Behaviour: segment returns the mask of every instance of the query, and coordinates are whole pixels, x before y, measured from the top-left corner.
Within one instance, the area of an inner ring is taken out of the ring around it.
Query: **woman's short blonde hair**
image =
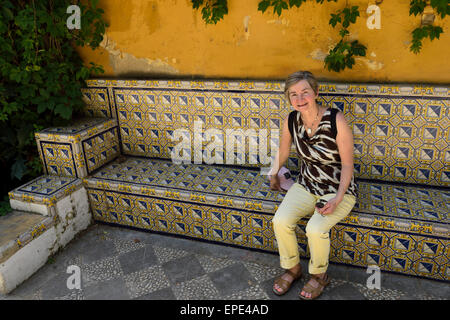
[[[297,83],[302,80],[306,80],[309,84],[313,90],[316,95],[317,95],[319,86],[317,81],[313,74],[311,72],[307,71],[300,71],[290,74],[285,82],[285,85],[284,92],[287,99],[290,103],[289,96],[289,88]]]

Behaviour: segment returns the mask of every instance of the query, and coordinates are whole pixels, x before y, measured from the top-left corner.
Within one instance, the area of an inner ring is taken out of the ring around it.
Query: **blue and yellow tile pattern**
[[[81,179],[50,175],[43,175],[9,192],[9,198],[25,202],[40,204],[44,204],[50,207],[55,206],[56,202],[66,196],[83,187]]]
[[[87,115],[93,118],[68,128],[54,128],[35,134],[47,174],[72,177],[83,177],[83,183],[87,189],[94,219],[98,221],[275,252],[278,248],[270,221],[283,197],[282,193],[271,191],[265,177],[261,175],[260,166],[268,166],[252,148],[263,138],[260,134],[265,129],[267,148],[278,145],[282,124],[290,109],[283,95],[283,81],[260,81],[110,80],[89,80],[83,92]],[[359,197],[353,212],[331,231],[331,261],[360,266],[375,264],[384,270],[450,281],[449,253],[450,229],[448,215],[450,211],[450,130],[449,112],[450,88],[434,86],[349,84],[321,83],[319,103],[343,110],[354,133],[355,167]],[[195,147],[200,147],[222,158],[234,156],[234,166],[191,164],[196,160]],[[306,219],[298,223],[297,232],[301,256],[309,255],[305,234]],[[240,142],[227,154],[210,146],[226,145],[230,138]],[[295,173],[299,161],[292,148],[287,166]],[[27,197],[27,192],[36,194],[32,184],[19,192],[12,192],[11,197]],[[175,164],[170,159],[175,150],[185,157],[187,163]],[[196,123],[204,130],[200,139],[193,134]],[[181,138],[189,142],[181,150],[175,149]],[[114,160],[120,153],[124,156]]]
[[[79,120],[69,127],[57,128],[49,128],[35,134],[36,139],[39,152],[46,174],[81,178],[86,176],[98,168],[114,159],[120,154],[119,137],[117,123],[115,119],[95,118],[87,118]]]
[[[258,169],[246,169],[213,165],[175,164],[167,160],[161,160],[129,157],[121,161],[115,161],[84,180],[89,196],[95,220],[212,241],[271,251],[276,251],[276,243],[271,223],[274,213],[285,194],[270,190],[266,177],[261,175]],[[450,192],[411,186],[395,186],[377,183],[359,182],[360,192],[356,207],[350,215],[332,230],[332,261],[362,266],[375,263],[385,270],[448,280],[441,267],[449,263],[447,252],[450,242],[450,230],[448,222],[448,208],[450,204]],[[300,221],[298,233],[300,251],[306,257],[308,250],[304,231],[307,220]]]
[[[282,92],[285,84],[278,81],[177,81],[89,80],[83,95],[89,95],[93,102],[88,108],[95,114],[102,113],[117,118],[121,129],[123,154],[163,158],[170,159],[175,143],[173,133],[175,129],[186,128],[192,150],[186,150],[193,162],[195,141],[193,135],[194,121],[199,121],[204,129],[215,128],[222,132],[241,129],[245,131],[252,128],[256,134],[248,133],[246,153],[238,156],[248,166],[252,166],[250,159],[256,156],[249,153],[252,138],[255,142],[261,129],[280,130],[283,120],[290,110]],[[354,132],[355,164],[356,176],[362,178],[441,186],[450,186],[450,122],[449,111],[450,91],[448,87],[321,83],[318,102],[343,111]],[[298,160],[292,152],[287,166],[295,171]],[[218,135],[217,139],[226,146],[228,136],[224,135]],[[274,145],[279,141],[274,130],[271,135]],[[107,96],[111,105],[106,108],[103,102]],[[99,90],[103,90],[100,98],[92,98],[99,95]],[[270,151],[270,138],[267,147]],[[207,141],[202,145],[206,148]]]

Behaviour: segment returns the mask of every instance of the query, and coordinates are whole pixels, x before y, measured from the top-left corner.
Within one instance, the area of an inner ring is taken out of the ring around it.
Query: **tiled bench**
[[[192,238],[276,252],[277,247],[271,224],[271,220],[283,196],[280,192],[270,191],[266,178],[256,169],[238,169],[213,165],[175,164],[168,160],[162,160],[128,157],[123,162],[115,161],[84,180],[89,196],[94,220],[155,231],[181,235]],[[370,182],[358,182],[359,192],[358,203],[350,216],[333,228],[331,233],[332,245],[331,261],[360,266],[377,265],[384,270],[438,278],[441,271],[448,275],[449,270],[448,243],[449,227],[445,221],[448,211],[445,207],[450,200],[450,193],[437,189],[408,186],[399,186]],[[299,243],[302,256],[309,255],[305,233],[307,220],[301,220],[298,231]]]
[[[267,151],[278,144],[280,127],[289,110],[282,93],[283,83],[278,81],[197,81],[91,80],[83,91],[88,117],[105,117],[95,125],[103,127],[89,131],[82,122],[72,129],[82,147],[73,147],[66,160],[59,158],[56,166],[46,159],[45,146],[41,154],[48,173],[54,172],[50,165],[60,168],[58,174],[66,174],[65,167],[71,167],[88,192],[92,215],[96,221],[255,249],[276,252],[277,248],[270,221],[283,197],[283,193],[271,191],[261,169],[270,167],[266,158],[253,147],[265,139]],[[446,281],[450,281],[449,250],[450,232],[448,214],[450,207],[450,154],[449,87],[343,84],[323,83],[320,87],[320,102],[343,111],[353,129],[355,145],[355,171],[359,194],[357,203],[351,214],[331,230],[332,247],[330,261],[363,267],[376,263],[382,270]],[[304,231],[307,220],[301,220],[298,227],[298,237],[302,257],[309,255]],[[71,134],[63,128],[46,130],[52,134],[52,141],[69,141]],[[295,173],[298,161],[293,148],[288,161],[288,168]],[[226,149],[229,139],[247,142],[235,148]],[[215,155],[220,159],[235,158],[234,163],[214,164]],[[199,148],[207,151],[208,157],[199,165]],[[103,156],[102,160],[88,161],[94,156],[84,156],[90,146],[92,155]],[[173,153],[186,160],[181,165],[172,160]],[[40,132],[37,136],[39,146],[41,140],[49,141]],[[196,134],[195,127],[203,129],[203,134]],[[104,131],[110,132],[106,140]]]

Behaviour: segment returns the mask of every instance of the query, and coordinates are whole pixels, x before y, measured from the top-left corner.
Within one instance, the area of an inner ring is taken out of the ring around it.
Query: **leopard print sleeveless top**
[[[312,137],[308,137],[299,112],[294,110],[289,115],[288,123],[290,132],[300,160],[297,182],[304,187],[311,193],[315,195],[321,196],[332,193],[337,193],[339,187],[341,171],[341,161],[336,140],[337,129],[336,128],[336,115],[339,110],[334,108],[328,108],[324,113],[315,133]],[[357,189],[353,175],[351,181],[346,193],[357,196]]]

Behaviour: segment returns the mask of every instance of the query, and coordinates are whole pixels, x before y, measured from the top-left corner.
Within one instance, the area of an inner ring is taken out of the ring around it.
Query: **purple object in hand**
[[[278,173],[278,175],[280,182],[280,186],[284,191],[288,191],[289,189],[295,182],[292,178],[290,172],[285,166],[281,167]]]

